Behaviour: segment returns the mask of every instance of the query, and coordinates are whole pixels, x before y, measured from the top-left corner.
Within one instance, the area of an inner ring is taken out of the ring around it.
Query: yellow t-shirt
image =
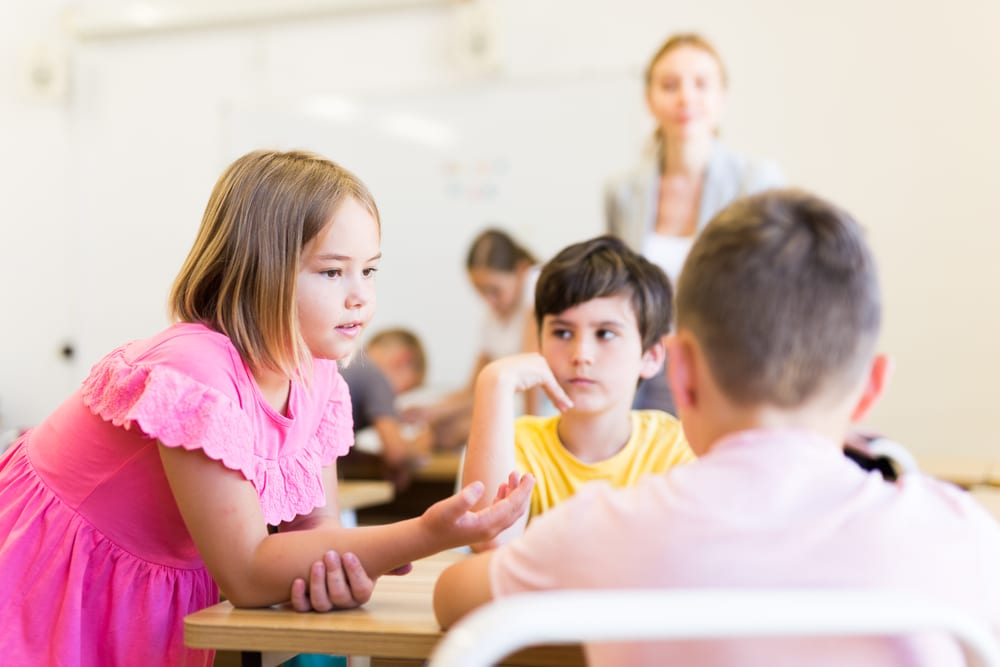
[[[604,480],[617,487],[625,487],[636,483],[644,474],[663,472],[674,466],[692,461],[695,457],[685,438],[679,421],[667,413],[657,410],[633,410],[631,414],[632,426],[631,435],[625,446],[609,459],[594,463],[583,463],[567,450],[559,440],[557,432],[559,416],[548,417],[524,416],[515,420],[515,453],[518,470],[532,474],[537,479],[531,498],[529,520],[575,494],[583,484],[596,480]]]

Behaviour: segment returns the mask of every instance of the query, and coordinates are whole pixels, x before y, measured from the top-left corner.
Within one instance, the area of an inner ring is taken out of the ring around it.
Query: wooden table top
[[[364,508],[391,502],[395,496],[394,488],[391,482],[384,480],[338,480],[338,502],[341,510],[351,510]]]
[[[994,486],[1000,486],[1000,462],[994,462],[990,465],[988,473],[987,483]]]
[[[997,480],[1000,481],[1000,467],[990,460],[969,458],[935,457],[927,457],[921,456],[916,460],[922,472],[953,483],[960,486],[967,487],[990,483],[991,476],[997,476]]]
[[[388,576],[380,578],[370,602],[360,609],[324,613],[297,613],[289,607],[276,607],[265,609],[236,609],[227,601],[185,617],[185,643],[188,647],[260,652],[327,653],[422,660],[427,658],[443,634],[434,617],[432,606],[433,588],[440,571],[464,556],[455,552],[445,552],[416,562],[411,573],[402,577]],[[529,665],[576,666],[584,665],[580,646],[543,646],[529,649],[510,657],[504,664]]]
[[[454,482],[459,474],[462,452],[458,451],[442,451],[433,453],[428,459],[415,468],[413,475],[414,479],[425,481],[445,481]]]
[[[971,495],[978,501],[1000,522],[1000,488],[993,486],[978,486],[970,489]]]

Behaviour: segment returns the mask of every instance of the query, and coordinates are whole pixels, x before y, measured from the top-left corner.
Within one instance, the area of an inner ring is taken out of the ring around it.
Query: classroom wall
[[[788,0],[683,2],[643,0],[546,1],[498,0],[482,3],[492,13],[498,78],[511,82],[636,73],[664,36],[678,29],[701,30],[715,42],[727,61],[733,88],[723,138],[737,149],[778,160],[791,181],[846,205],[867,227],[882,269],[887,319],[881,346],[896,356],[895,382],[870,423],[921,453],[996,456],[991,416],[993,379],[1000,376],[1000,357],[995,350],[1000,322],[992,287],[1000,241],[1000,208],[990,182],[1000,170],[1000,82],[994,72],[1000,51],[991,29],[1000,23],[1000,4],[987,0],[915,5],[901,0],[872,3],[853,0],[822,6]],[[0,417],[7,426],[34,424],[74,388],[92,363],[117,343],[153,332],[167,323],[163,305],[170,282],[190,244],[211,185],[228,160],[225,119],[235,99],[296,99],[313,94],[401,94],[473,86],[475,75],[454,49],[457,7],[449,4],[262,25],[77,42],[60,31],[62,12],[95,4],[60,0],[12,0],[0,6],[0,143],[4,156],[0,192]],[[45,100],[25,85],[25,53],[40,40],[63,44],[67,52],[68,94]],[[420,283],[450,285],[463,305],[475,303],[456,265],[429,267]],[[461,382],[471,360],[451,359],[431,374],[438,386]],[[594,159],[584,135],[576,159]],[[67,340],[76,351],[69,362],[60,353]]]

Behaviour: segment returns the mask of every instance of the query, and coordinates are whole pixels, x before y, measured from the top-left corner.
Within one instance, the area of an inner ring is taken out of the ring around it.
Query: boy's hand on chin
[[[481,375],[485,382],[495,383],[516,392],[523,392],[536,387],[542,388],[561,412],[572,407],[572,401],[559,384],[545,358],[537,353],[524,353],[501,358],[487,365]]]

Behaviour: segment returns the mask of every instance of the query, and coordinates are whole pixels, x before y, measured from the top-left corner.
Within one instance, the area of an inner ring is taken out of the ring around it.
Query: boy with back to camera
[[[480,480],[491,489],[505,483],[510,469],[532,474],[536,480],[529,512],[490,544],[473,545],[477,551],[520,536],[529,520],[576,493],[585,483],[601,479],[616,487],[632,485],[649,472],[661,472],[694,458],[676,418],[660,410],[631,410],[638,381],[662,371],[665,352],[663,338],[669,330],[671,315],[671,287],[663,271],[613,237],[605,236],[568,246],[543,267],[537,283],[534,308],[539,330],[539,352],[505,357],[487,365],[477,377],[472,425],[463,471],[464,483]],[[515,420],[515,394],[538,386],[544,389],[562,413],[553,417],[523,416]]]
[[[888,589],[953,604],[985,619],[1000,633],[1000,525],[965,492],[916,472],[891,483],[863,470],[842,454],[840,446],[851,423],[862,418],[881,393],[889,371],[886,357],[875,352],[882,311],[875,265],[857,224],[844,212],[815,197],[796,191],[774,191],[736,202],[719,214],[696,241],[678,282],[677,333],[669,338],[670,379],[687,437],[699,460],[623,490],[595,484],[533,523],[521,540],[455,564],[443,573],[435,590],[435,611],[444,627],[491,598],[532,590],[564,588],[825,588]],[[917,665],[939,667],[965,664],[955,643],[938,635],[891,638],[771,639],[592,645],[587,648],[592,665]]]

